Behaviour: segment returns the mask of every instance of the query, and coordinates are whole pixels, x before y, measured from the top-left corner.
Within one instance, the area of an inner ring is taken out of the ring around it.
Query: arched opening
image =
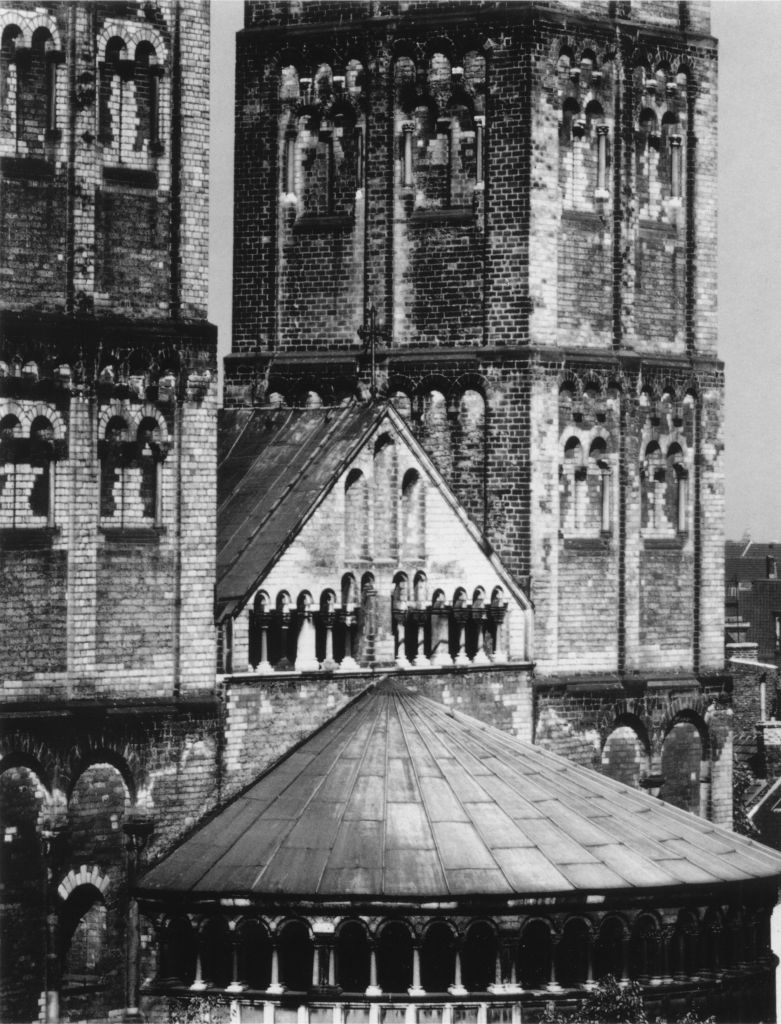
[[[52,35],[46,27],[39,27],[33,34],[28,59],[17,63],[17,137],[26,144],[29,153],[41,154],[47,141],[51,141],[50,131],[56,130],[56,66],[53,62],[54,56]]]
[[[437,993],[447,992],[450,986],[454,984],[455,976],[455,956],[454,937],[451,928],[443,922],[435,922],[428,927],[424,935],[421,950],[421,985],[426,992]]]
[[[369,493],[368,484],[364,475],[360,470],[354,469],[349,472],[345,482],[345,534],[344,538],[345,550],[345,558],[353,560],[364,560],[369,558]]]
[[[659,976],[659,932],[655,919],[646,913],[638,918],[633,929],[630,941],[629,957],[630,963],[630,977],[644,984]]]
[[[340,926],[336,939],[335,953],[336,957],[336,981],[343,992],[354,993],[364,993],[370,983],[370,949],[368,936],[364,925],[357,921],[348,921]]]
[[[496,963],[498,950],[497,936],[493,928],[487,922],[474,922],[467,930],[462,951],[462,982],[469,992],[485,992],[497,979]]]
[[[51,422],[46,416],[38,416],[33,419],[30,429],[31,450],[30,455],[31,465],[35,478],[29,500],[30,507],[34,516],[46,517],[48,526],[54,526],[54,462],[55,454],[54,443],[55,431]]]
[[[141,41],[136,48],[134,74],[136,113],[136,131],[133,149],[137,152],[145,151],[151,155],[158,155],[162,149],[160,138],[159,85],[162,68],[158,63],[154,47],[149,41]]]
[[[446,478],[450,479],[452,458],[449,424],[447,414],[447,404],[444,396],[439,390],[433,390],[424,396],[420,438],[424,446],[440,471]]]
[[[201,930],[199,941],[202,980],[208,987],[225,988],[232,979],[232,946],[231,937],[227,921],[217,916],[206,921]]]
[[[195,981],[198,944],[198,938],[189,920],[184,917],[177,917],[169,921],[164,932],[159,974],[161,982],[190,986]]]
[[[680,808],[696,814],[700,813],[700,776],[703,748],[701,737],[697,728],[691,721],[679,720],[674,723],[666,735],[662,747],[661,772],[664,781],[660,791],[660,798]]]
[[[279,961],[279,974],[281,983],[290,991],[305,992],[312,988],[314,947],[309,929],[303,921],[290,921],[283,925],[277,941]]]
[[[607,737],[601,756],[602,770],[606,775],[636,789],[642,779],[649,774],[649,759],[646,748],[637,732],[629,724],[622,724],[614,728]]]
[[[581,919],[571,919],[566,923],[560,940],[558,944],[556,961],[557,965],[556,973],[558,982],[565,987],[574,987],[585,983],[589,977],[590,935],[588,925]]]
[[[526,989],[542,989],[551,981],[552,945],[549,925],[543,920],[533,920],[522,930],[519,948],[519,975],[522,987]]]
[[[388,993],[406,993],[413,983],[413,946],[411,934],[407,926],[400,922],[389,922],[382,927],[377,944],[377,960],[378,982],[382,991]]]
[[[259,922],[250,920],[242,923],[238,928],[237,941],[237,965],[238,981],[252,990],[266,990],[271,982],[272,945],[266,928]]]
[[[84,884],[73,889],[61,910],[59,916],[61,955],[63,966],[63,982],[65,987],[83,986],[92,981],[100,981],[105,968],[109,967],[108,918],[107,909],[101,892],[92,884]]]
[[[126,107],[121,70],[130,66],[125,42],[119,37],[112,37],[106,44],[104,58],[99,70],[98,121],[98,139],[105,146],[113,146],[115,139],[121,147],[121,139],[119,135],[122,123],[123,107]]]
[[[595,944],[594,953],[594,976],[598,980],[610,975],[620,982],[625,976],[624,951],[624,940],[625,932],[623,924],[620,919],[613,917],[608,917],[601,924]]]
[[[383,435],[375,444],[374,462],[373,512],[374,526],[374,557],[382,559],[395,558],[398,546],[397,528],[398,502],[398,459],[396,446],[388,435]]]
[[[44,864],[39,829],[46,808],[46,792],[37,773],[23,764],[5,768],[0,777],[0,878],[3,884],[2,900],[5,905],[24,906],[24,927],[19,927],[17,915],[10,913],[0,913],[0,978],[9,979],[14,977],[20,964],[28,964],[30,972],[40,977],[44,968],[41,936],[45,927],[45,902],[43,886]],[[38,1015],[38,991],[32,986],[19,987],[15,1004],[26,1020],[36,1020]]]
[[[125,841],[122,825],[131,802],[125,780],[116,766],[105,761],[97,761],[88,766],[77,778],[70,797],[68,808],[70,846],[73,857],[80,858],[81,862],[111,864],[124,869]]]
[[[405,560],[421,559],[425,557],[425,498],[423,485],[419,473],[415,469],[410,469],[405,473],[402,483],[401,539],[402,547],[401,557]]]
[[[117,415],[110,418],[105,428],[104,441],[100,448],[101,465],[100,484],[100,517],[106,519],[117,519],[121,526],[124,522],[125,493],[127,457],[127,443],[129,439],[129,425],[124,417]]]

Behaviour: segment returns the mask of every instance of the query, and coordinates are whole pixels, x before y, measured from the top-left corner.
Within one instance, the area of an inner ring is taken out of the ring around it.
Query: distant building
[[[781,661],[781,585],[775,544],[757,542],[747,539],[741,542],[725,541],[725,630],[727,644],[745,642],[755,644],[759,661]]]

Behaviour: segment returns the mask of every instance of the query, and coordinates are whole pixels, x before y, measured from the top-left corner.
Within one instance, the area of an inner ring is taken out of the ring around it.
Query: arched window
[[[104,59],[99,66],[98,125],[98,139],[106,147],[113,146],[116,141],[118,148],[121,144],[123,114],[127,116],[126,104],[124,100],[123,79],[132,69],[132,65],[128,58],[126,43],[119,37],[112,37],[106,44]]]
[[[374,528],[374,557],[381,559],[395,559],[398,545],[397,527],[398,505],[398,459],[396,446],[388,435],[383,435],[375,444],[374,461],[373,510]]]
[[[407,926],[400,922],[389,922],[382,927],[377,944],[377,960],[378,982],[382,991],[388,993],[406,993],[413,983],[413,950],[412,937]]]
[[[431,993],[445,993],[455,982],[455,958],[454,937],[451,928],[443,922],[435,922],[428,927],[423,938],[421,953],[421,983],[424,990]]]
[[[47,527],[55,526],[55,486],[54,429],[51,423],[46,417],[38,416],[33,421],[30,428],[31,448],[31,464],[35,478],[29,498],[29,503],[33,516],[45,518]]]
[[[305,992],[312,988],[314,947],[309,929],[303,921],[291,921],[282,926],[277,943],[278,948],[280,981],[288,990]]]
[[[559,495],[560,515],[560,528],[565,536],[579,532],[584,527],[588,496],[587,485],[587,467],[585,463],[582,445],[578,437],[572,436],[565,441],[563,452],[563,459],[560,468]]]
[[[646,447],[644,460],[641,469],[641,526],[646,530],[652,532],[664,529],[665,524],[664,513],[664,501],[666,486],[666,471],[660,447],[657,441],[652,441]]]
[[[498,944],[495,930],[487,922],[474,922],[467,930],[461,955],[462,963],[462,982],[469,992],[483,992],[488,990],[489,986],[500,980],[497,976],[497,964]]]
[[[680,534],[686,533],[687,527],[688,474],[682,449],[679,444],[673,442],[668,449],[667,456],[667,469],[665,502],[666,519],[676,530]]]
[[[157,420],[152,417],[144,417],[140,422],[137,433],[139,452],[138,458],[140,470],[139,497],[141,502],[143,518],[154,520],[155,526],[160,526],[162,522],[162,461],[163,453],[160,443],[160,429]]]
[[[410,560],[421,559],[425,557],[425,492],[419,473],[414,469],[410,469],[405,474],[402,482],[401,539],[403,560]]]
[[[4,527],[14,528],[24,522],[24,513],[19,508],[19,493],[25,493],[20,485],[19,474],[21,423],[15,414],[6,414],[0,421],[0,521]]]
[[[136,117],[136,128],[134,150],[138,152],[145,151],[152,155],[158,155],[162,150],[160,135],[159,84],[162,68],[157,62],[157,57],[153,45],[147,41],[141,41],[136,48],[133,74],[135,87]]]
[[[124,493],[126,454],[125,442],[129,441],[129,429],[127,421],[122,416],[114,416],[107,422],[101,454],[100,507],[100,518],[121,518],[124,507]]]
[[[522,930],[519,950],[519,975],[522,987],[526,989],[542,989],[551,981],[552,947],[550,929],[546,922],[539,920],[533,920]]]
[[[585,527],[591,533],[606,533],[610,532],[611,510],[610,465],[608,460],[607,445],[603,437],[596,437],[590,445],[587,472],[587,506],[585,510]]]
[[[348,474],[345,485],[345,558],[353,560],[366,560],[370,557],[369,544],[369,490],[365,475],[359,470],[353,469]]]
[[[348,921],[341,925],[337,934],[335,950],[336,960],[336,981],[343,992],[354,993],[363,993],[370,985],[370,948],[366,929],[363,924],[357,921]]]
[[[42,27],[33,32],[31,49],[17,60],[17,139],[24,143],[28,154],[43,151],[46,138],[50,139],[56,128],[56,67],[52,36],[48,29]]]
[[[209,987],[226,988],[232,979],[232,943],[227,921],[218,917],[209,919],[202,927],[199,943],[202,981]]]
[[[19,83],[16,57],[17,49],[23,39],[21,29],[16,25],[8,25],[3,30],[0,46],[0,133],[16,136],[17,128],[17,92]]]
[[[266,990],[270,984],[271,978],[272,945],[266,928],[259,922],[250,920],[242,923],[237,930],[237,961],[238,981],[252,990]]]

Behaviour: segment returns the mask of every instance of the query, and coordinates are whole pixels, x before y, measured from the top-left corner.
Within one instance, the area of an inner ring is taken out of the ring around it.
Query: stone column
[[[459,937],[455,943],[455,966],[454,983],[450,986],[448,991],[452,995],[459,997],[466,997],[467,991],[462,982],[462,974],[461,951],[463,947],[463,940]]]
[[[408,990],[410,996],[421,996],[425,994],[425,990],[422,988],[420,976],[420,947],[416,942],[413,947],[413,977],[412,984]]]
[[[430,667],[430,662],[425,653],[425,625],[428,614],[428,610],[423,607],[417,607],[412,612],[413,621],[416,626],[416,654],[414,660],[415,667]]]
[[[338,619],[344,631],[344,655],[337,671],[342,672],[350,672],[359,671],[360,667],[353,657],[353,632],[356,620],[353,606],[348,606],[339,610],[338,615]]]
[[[394,634],[395,640],[395,663],[399,668],[406,669],[411,668],[410,663],[406,656],[405,640],[407,616],[407,607],[406,602],[394,606],[393,611]]]
[[[503,604],[492,604],[489,610],[489,616],[494,625],[495,633],[495,638],[493,660],[496,664],[508,661],[507,653],[504,648],[503,628],[507,610],[507,603]]]
[[[298,614],[298,631],[295,667],[296,671],[303,672],[318,671],[320,667],[315,654],[315,630],[312,615],[311,600],[305,599],[299,603]]]
[[[477,642],[475,655],[472,660],[472,665],[489,665],[490,661],[485,651],[484,644],[484,635],[486,612],[483,605],[472,605],[471,612],[471,619],[476,625],[476,638]]]
[[[431,664],[437,666],[449,666],[454,663],[449,650],[449,631],[450,609],[443,603],[439,603],[431,608],[431,624],[432,640],[431,647],[432,651],[431,658]]]
[[[270,612],[262,611],[255,616],[256,628],[260,629],[260,660],[255,669],[258,674],[268,674],[273,672],[273,668],[268,659],[268,632],[272,620]]]
[[[279,624],[282,656],[275,666],[275,670],[279,672],[284,671],[290,671],[294,668],[287,656],[288,636],[290,625],[290,612],[287,605],[283,605],[279,610]]]
[[[469,616],[469,609],[463,604],[455,604],[453,610],[453,616],[457,630],[457,652],[454,661],[455,665],[467,665],[471,664],[470,660],[467,655],[465,647],[466,635],[466,626]]]
[[[321,622],[325,629],[325,656],[321,666],[324,671],[333,671],[338,667],[333,656],[333,631],[335,619],[335,615],[333,611],[329,610],[321,613]]]

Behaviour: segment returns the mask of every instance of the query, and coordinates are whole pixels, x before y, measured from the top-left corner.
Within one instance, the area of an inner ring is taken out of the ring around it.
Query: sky
[[[781,168],[778,155],[781,147],[775,138],[781,130],[781,80],[770,57],[781,39],[781,0],[713,0],[712,33],[719,41],[719,353],[726,365],[725,477],[726,481],[726,537],[738,539],[748,530],[756,540],[781,542]],[[242,27],[243,7],[241,0],[212,0],[210,292],[209,317],[219,328],[221,356],[229,350],[231,306],[234,82],[235,33]]]

